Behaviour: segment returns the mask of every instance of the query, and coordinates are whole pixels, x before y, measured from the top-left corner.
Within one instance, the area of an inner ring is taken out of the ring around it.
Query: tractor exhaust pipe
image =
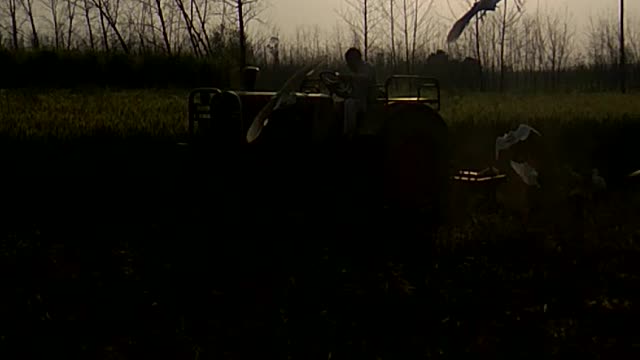
[[[253,66],[246,66],[243,70],[243,87],[245,91],[254,91],[256,86],[258,75],[260,71],[259,67]]]

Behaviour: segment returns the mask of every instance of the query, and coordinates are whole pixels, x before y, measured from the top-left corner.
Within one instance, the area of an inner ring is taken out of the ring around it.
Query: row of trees
[[[455,17],[471,6],[472,0],[460,0],[446,21],[436,10],[436,0],[342,0],[345,6],[337,11],[339,24],[327,32],[316,26],[302,27],[292,34],[282,35],[275,24],[268,24],[260,16],[266,5],[265,0],[1,0],[0,5],[0,47],[14,54],[32,51],[83,52],[124,55],[138,58],[142,56],[193,57],[222,68],[242,66],[248,62],[259,64],[267,71],[293,67],[313,59],[323,59],[328,66],[339,66],[344,49],[350,46],[360,47],[368,60],[375,62],[383,76],[392,72],[426,73],[447,79],[448,73],[455,73],[459,62],[466,58],[475,58],[483,74],[475,85],[488,89],[518,86],[557,86],[568,83],[579,72],[588,84],[611,77],[619,56],[617,20],[613,13],[591,19],[582,40],[569,11],[524,11],[525,0],[503,0],[495,13],[477,17],[456,43],[449,45],[443,41]],[[628,21],[626,36],[629,85],[637,84],[640,50],[640,23]],[[454,65],[435,67],[426,59],[443,48]]]
[[[105,53],[120,52],[124,54],[158,52],[171,56],[175,54],[188,54],[200,57],[216,56],[220,48],[226,44],[231,36],[236,36],[242,51],[238,56],[241,62],[246,53],[246,39],[245,30],[248,23],[257,19],[263,7],[259,0],[1,0],[0,5],[0,46],[14,50],[30,49],[78,50],[101,51]]]

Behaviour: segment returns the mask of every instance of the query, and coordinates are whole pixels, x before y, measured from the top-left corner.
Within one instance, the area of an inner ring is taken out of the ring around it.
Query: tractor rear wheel
[[[411,209],[432,210],[434,217],[439,215],[446,195],[449,181],[449,164],[450,160],[448,144],[448,127],[440,115],[429,107],[419,104],[399,104],[390,106],[383,132],[385,147],[384,165],[385,188],[386,200],[390,206]]]

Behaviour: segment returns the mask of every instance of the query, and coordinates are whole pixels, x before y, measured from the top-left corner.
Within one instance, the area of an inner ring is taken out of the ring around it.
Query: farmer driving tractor
[[[350,74],[341,74],[341,77],[351,81],[352,91],[350,98],[345,99],[344,108],[344,134],[347,139],[351,139],[355,135],[362,123],[366,119],[368,107],[375,101],[376,95],[376,78],[375,69],[368,63],[362,59],[362,54],[357,48],[349,48],[345,54],[345,60],[351,72]]]

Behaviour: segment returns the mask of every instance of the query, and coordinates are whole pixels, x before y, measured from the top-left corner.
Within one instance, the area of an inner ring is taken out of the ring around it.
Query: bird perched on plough
[[[474,3],[471,9],[464,14],[460,19],[456,21],[450,31],[447,37],[447,42],[453,42],[457,40],[461,35],[464,30],[472,19],[479,13],[483,15],[488,11],[495,11],[498,3],[502,0],[479,0]],[[519,1],[515,1],[516,6],[520,12],[521,5],[522,5]]]

